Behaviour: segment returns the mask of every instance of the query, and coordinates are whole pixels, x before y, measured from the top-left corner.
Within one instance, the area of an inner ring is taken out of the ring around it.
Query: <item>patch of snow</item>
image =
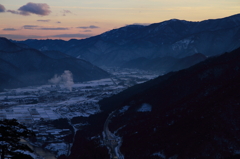
[[[103,130],[102,134],[103,138],[106,138],[105,132]]]
[[[114,135],[116,136],[116,133],[120,130],[126,126],[126,125],[123,126],[114,131]]]
[[[30,98],[37,98],[37,96],[33,95],[19,95],[15,96],[17,95],[13,96],[9,95],[10,96],[7,95],[5,96],[0,96],[0,100],[9,99],[7,100],[13,99],[17,99]]]
[[[150,104],[144,103],[143,103],[141,107],[136,111],[141,112],[151,112],[152,110],[152,106]]]
[[[41,158],[35,154],[28,151],[18,150],[14,151],[17,152],[19,152],[23,154],[28,155],[35,159],[39,158],[37,159]]]
[[[124,106],[123,108],[118,111],[121,113],[122,113],[126,112],[129,108],[131,106]]]
[[[119,156],[118,150],[118,147],[115,147],[116,156],[119,158],[120,154]]]
[[[57,152],[57,157],[61,156],[62,155],[66,155],[67,156],[68,155],[68,151],[69,147],[67,144],[63,143],[52,143],[48,145],[45,147],[48,151],[49,150],[55,152]]]
[[[90,138],[91,140],[96,139],[100,139],[100,135],[96,135],[98,136],[94,136]]]
[[[87,100],[86,97],[82,96],[78,97],[74,97],[69,99],[68,100],[57,103],[57,105],[65,105],[66,106],[76,104],[79,102]]]
[[[155,152],[157,153],[153,153],[152,156],[157,156],[162,158],[165,159],[167,157],[163,154],[165,153],[159,152]]]
[[[187,49],[189,45],[190,44],[194,43],[194,39],[193,41],[191,37],[189,38],[183,39],[177,42],[172,45],[172,49],[175,50]]]
[[[5,141],[0,141],[0,145],[8,145],[9,143]]]

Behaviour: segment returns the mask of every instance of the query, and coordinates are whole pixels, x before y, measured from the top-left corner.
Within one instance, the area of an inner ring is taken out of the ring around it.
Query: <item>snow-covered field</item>
[[[62,85],[58,87],[47,85],[36,87],[31,87],[14,89],[0,94],[0,119],[10,119],[14,118],[23,123],[30,123],[41,119],[50,120],[54,120],[60,118],[72,118],[78,116],[88,116],[96,113],[101,111],[97,103],[100,99],[108,95],[115,94],[126,88],[121,86],[113,86],[111,79],[103,79],[98,81],[91,81],[82,83],[78,83],[73,85],[73,91],[71,92]],[[108,89],[105,88],[101,85],[107,85]],[[108,90],[112,90],[111,92]]]
[[[120,92],[135,84],[141,83],[157,76],[146,72],[140,72],[128,70],[122,71],[114,70],[112,77],[104,79],[73,84],[71,89],[67,89],[64,84],[56,85],[51,85],[49,84],[40,86],[20,88],[7,90],[4,92],[0,92],[0,120],[5,119],[16,119],[38,133],[38,138],[42,141],[35,145],[39,145],[44,142],[46,138],[44,131],[50,131],[56,129],[46,126],[42,126],[44,130],[41,131],[33,127],[42,121],[49,121],[62,118],[66,118],[70,121],[73,117],[81,117],[79,116],[87,117],[102,111],[98,103],[98,101],[104,98]],[[62,136],[57,133],[56,138],[56,142],[51,143],[45,148],[56,153],[54,154],[58,156],[62,154],[68,154],[68,148],[69,144],[62,142],[62,144],[57,136]],[[138,111],[149,111],[149,106],[143,108]],[[70,122],[74,129],[81,127],[81,124],[73,125]],[[124,107],[122,113],[128,109],[128,107]],[[87,123],[82,123],[83,125]]]
[[[113,72],[114,76],[115,77],[98,80],[79,83],[75,83],[72,87],[72,91],[71,92],[62,85],[57,86],[51,85],[43,85],[43,86],[20,88],[8,90],[5,92],[0,93],[0,119],[9,119],[16,118],[19,122],[26,123],[30,123],[41,119],[50,120],[54,120],[60,118],[71,118],[81,116],[87,117],[88,116],[100,112],[100,108],[97,103],[101,98],[108,97],[121,91],[131,86],[130,82],[134,81],[134,84],[141,83],[157,76],[145,72],[141,72],[125,70],[124,72],[118,71]]]

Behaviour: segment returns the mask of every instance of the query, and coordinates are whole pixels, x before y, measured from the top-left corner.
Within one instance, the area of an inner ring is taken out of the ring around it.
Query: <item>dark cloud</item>
[[[34,3],[31,2],[27,3],[27,4],[23,6],[18,9],[20,12],[21,13],[25,13],[25,14],[27,13],[29,15],[31,13],[44,16],[49,15],[51,13],[50,6],[49,8],[48,4],[44,3]]]
[[[4,6],[0,4],[0,13],[3,12],[5,12],[5,7]]]
[[[88,29],[90,27],[78,27],[76,28],[84,29]]]
[[[26,16],[30,15],[30,13],[22,11],[8,10],[6,11],[9,12],[13,14],[17,14]]]
[[[98,26],[90,25],[89,28],[91,29],[100,28]]]
[[[20,40],[25,39],[35,39],[42,38],[44,37],[34,35],[30,35],[26,36],[22,35],[10,34],[0,34],[0,37],[5,37],[9,39],[16,39]]]
[[[66,38],[87,38],[93,36],[90,34],[62,34],[58,35],[54,35],[50,37]]]
[[[23,28],[26,29],[35,29],[39,27],[38,25],[24,25]]]
[[[41,27],[37,25],[24,25],[23,28],[26,29],[30,29],[34,30],[32,29],[39,30],[69,30],[69,28],[64,28],[60,27],[52,28]]]
[[[84,26],[78,27],[76,28],[85,29],[93,29],[100,28],[100,27],[93,25],[89,25],[91,26]]]
[[[71,11],[67,10],[63,10],[62,12],[64,17],[65,16],[67,15],[65,14],[72,13]]]
[[[84,30],[84,32],[93,32],[90,30]]]
[[[53,38],[87,38],[93,36],[90,34],[66,34],[54,35],[42,36],[32,35],[28,35],[24,36],[26,35],[9,34],[0,34],[0,37],[5,37],[9,39],[21,40],[30,39],[38,39]]]
[[[63,28],[57,27],[59,28],[39,28],[39,30],[69,30],[69,28]]]
[[[50,20],[36,20],[39,22],[50,22]]]
[[[18,29],[10,28],[5,28],[1,30],[5,31],[16,31]]]
[[[62,23],[59,21],[57,22],[55,23]]]

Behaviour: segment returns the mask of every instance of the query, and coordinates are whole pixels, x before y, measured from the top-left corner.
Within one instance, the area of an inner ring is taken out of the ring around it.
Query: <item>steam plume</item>
[[[66,69],[62,75],[61,74],[62,80],[64,83],[66,88],[67,88],[71,91],[72,91],[72,87],[74,83],[73,81],[72,74],[70,71],[67,70]]]
[[[72,87],[74,83],[73,80],[72,74],[69,70],[65,70],[63,74],[61,76],[55,75],[53,75],[55,76],[48,81],[52,84],[58,85],[57,84],[63,83],[68,90],[71,91],[72,91]]]

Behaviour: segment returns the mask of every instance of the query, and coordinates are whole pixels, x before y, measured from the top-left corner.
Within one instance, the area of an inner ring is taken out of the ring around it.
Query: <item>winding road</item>
[[[111,114],[110,113],[104,124],[103,134],[104,134],[103,136],[104,144],[108,147],[110,155],[111,155],[111,159],[124,159],[124,157],[121,153],[119,148],[120,148],[122,142],[121,138],[117,136],[110,132],[108,127],[109,123],[110,122],[112,117],[115,112],[114,110]]]

